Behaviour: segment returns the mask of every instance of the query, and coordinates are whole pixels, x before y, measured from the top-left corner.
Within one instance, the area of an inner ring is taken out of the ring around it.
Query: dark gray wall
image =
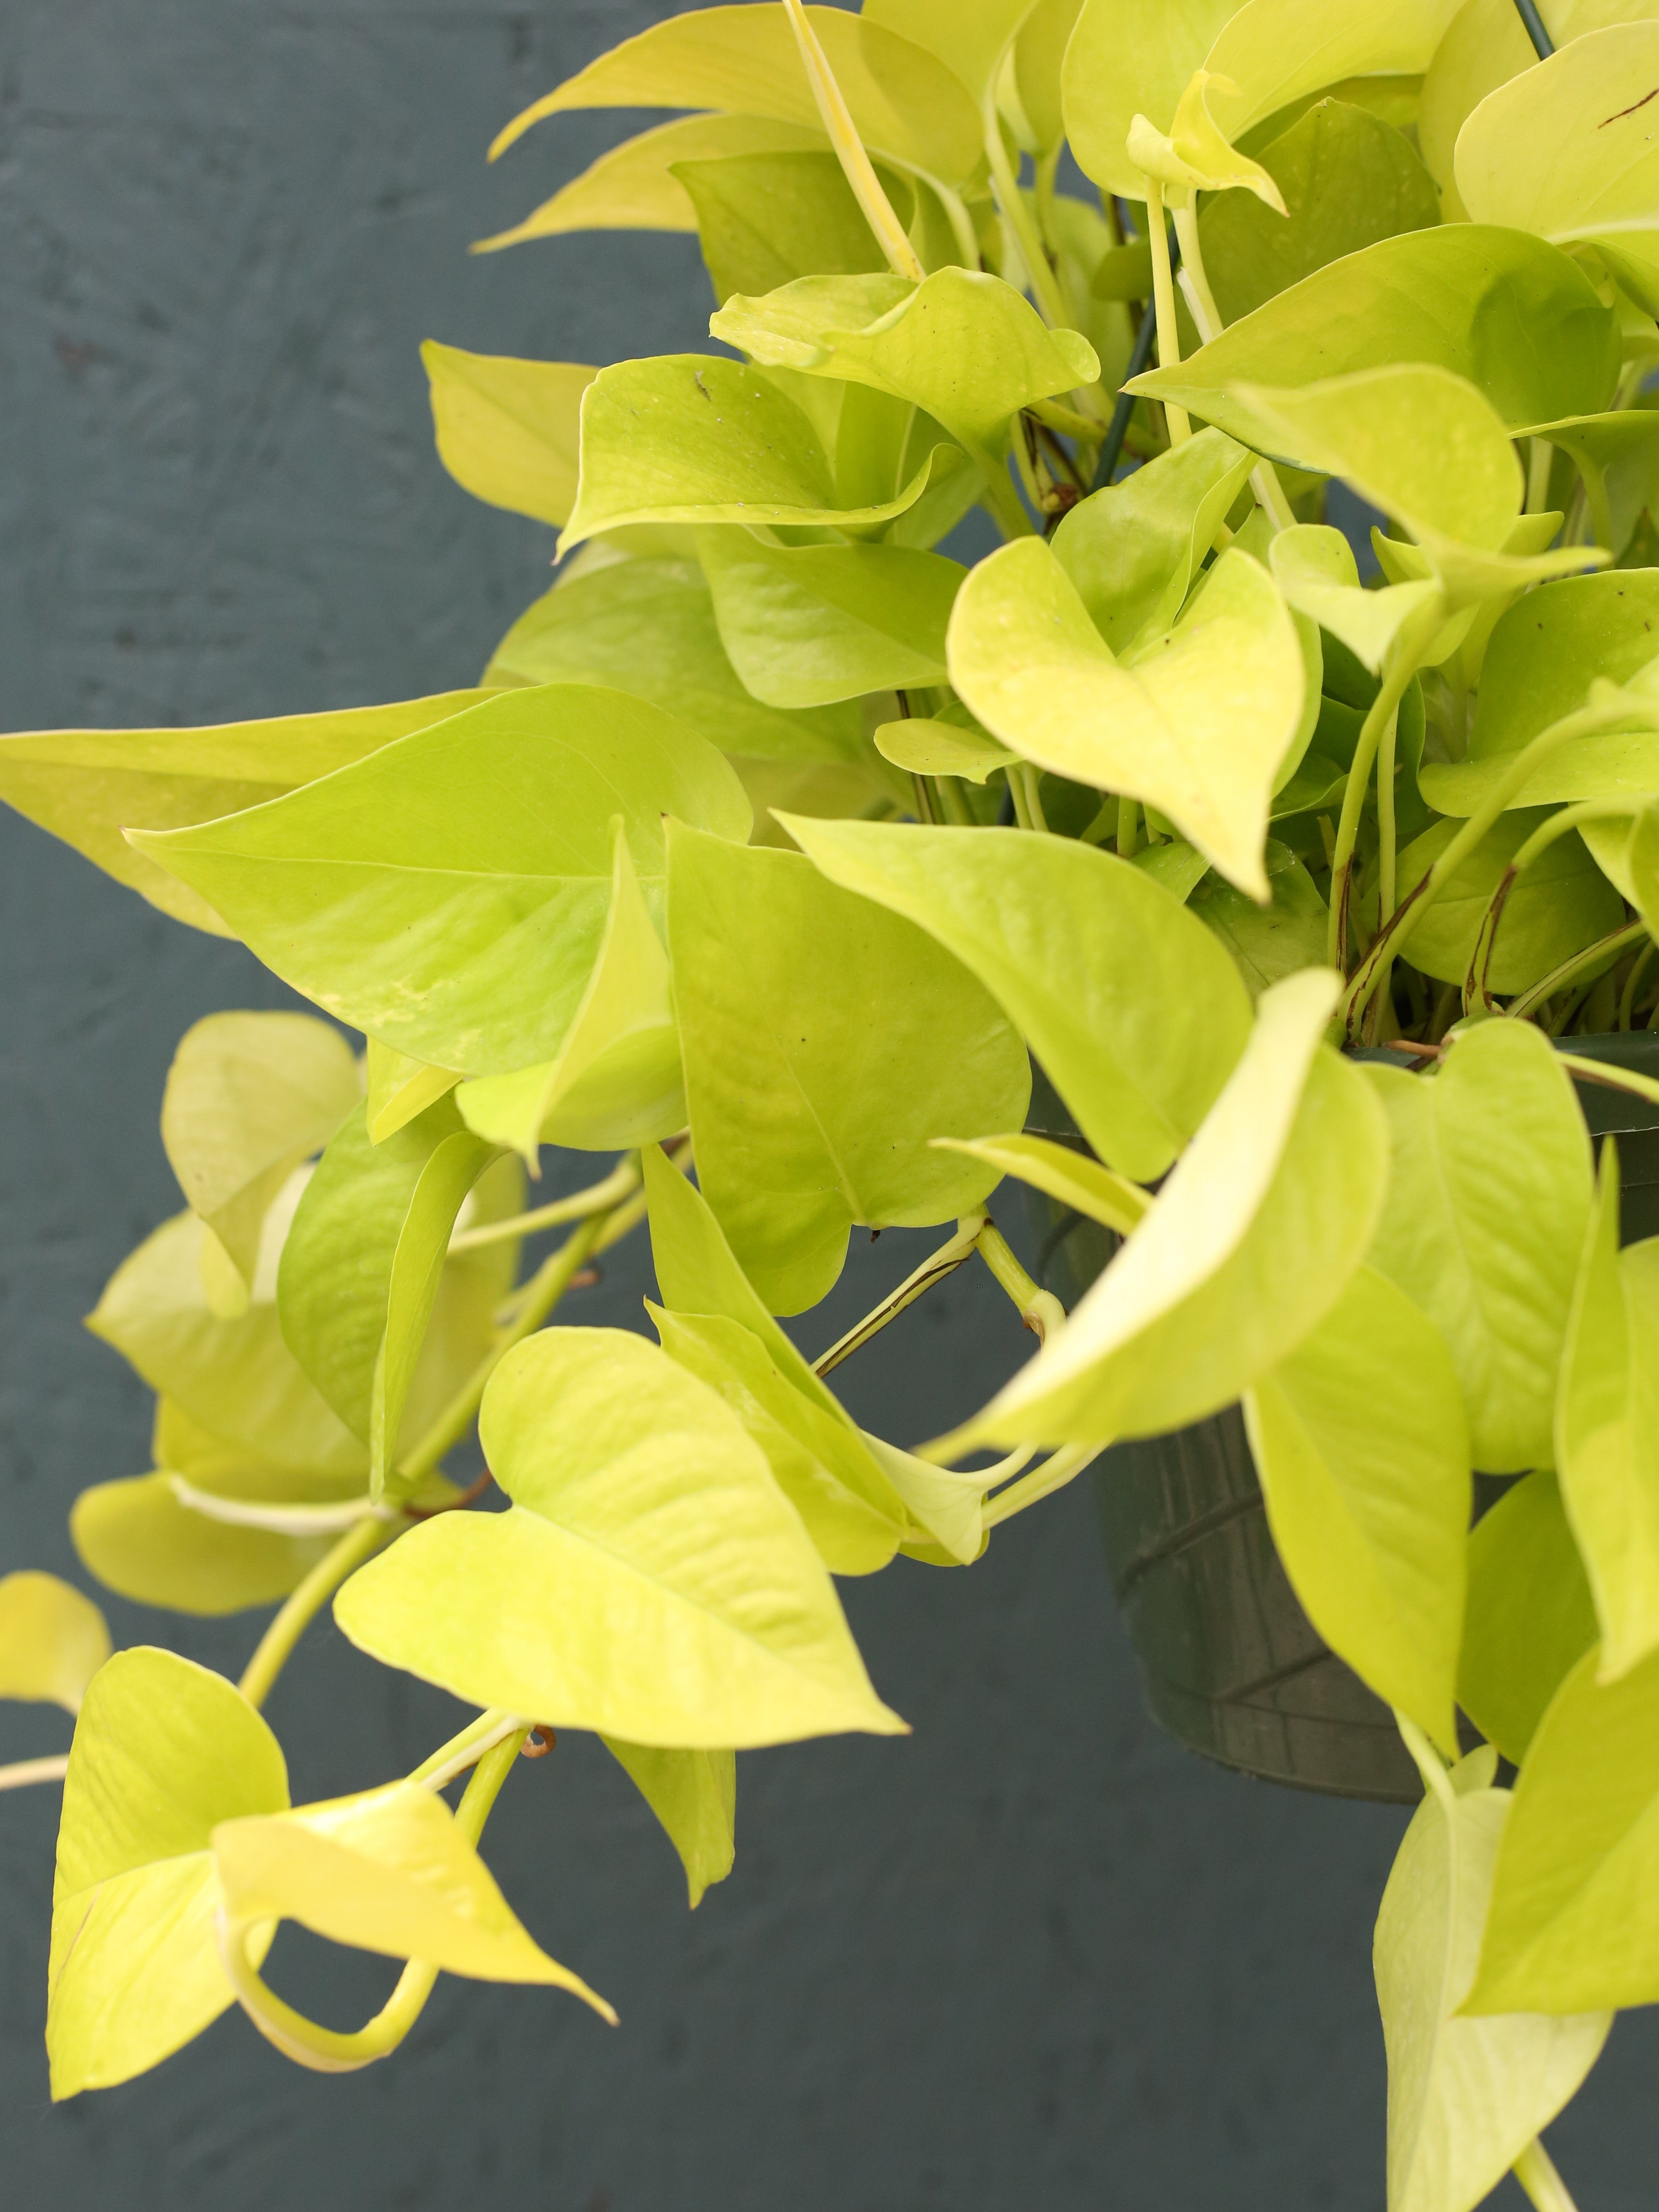
[[[845,1595],[878,1686],[916,1732],[745,1757],[736,1875],[688,1919],[678,1866],[617,1770],[581,1739],[515,1778],[489,1832],[488,1856],[534,1932],[619,2004],[617,2033],[560,1996],[445,1982],[403,2054],[363,2075],[322,2080],[287,2066],[234,2014],[146,2081],[52,2111],[40,2045],[55,1790],[0,1796],[0,2136],[9,2202],[92,2212],[377,2212],[494,2202],[571,2212],[1066,2212],[1104,2206],[1380,2207],[1383,2075],[1369,1976],[1369,1930],[1401,1816],[1276,1793],[1201,1766],[1151,1729],[1106,1592],[1087,1496],[1076,1491],[1009,1528],[971,1574],[900,1565]],[[417,341],[597,361],[698,343],[708,304],[689,241],[584,239],[469,260],[466,242],[513,221],[621,131],[618,118],[560,118],[489,172],[488,140],[522,104],[662,9],[611,1],[6,0],[0,46],[0,726],[203,720],[396,697],[466,681],[545,576],[551,534],[467,501],[432,457]],[[161,1083],[177,1035],[205,1010],[285,1000],[246,955],[166,922],[10,817],[0,824],[0,1564],[76,1571],[63,1521],[80,1486],[147,1464],[145,1394],[77,1324],[125,1251],[177,1204],[155,1133]],[[361,1787],[410,1765],[455,1723],[446,1699],[364,1663],[319,1627],[271,1701],[301,1796]],[[863,1418],[909,1440],[969,1406],[1021,1353],[1008,1311],[982,1278],[958,1277],[844,1375]],[[1556,2148],[1590,2212],[1651,2203],[1638,2125],[1656,2043],[1629,2023]],[[273,1972],[342,2027],[379,1999],[386,1968],[285,1933]],[[117,1640],[166,1640],[234,1674],[258,1623],[182,1624],[112,1601]],[[860,1249],[819,1343],[914,1262],[896,1237]],[[0,1706],[0,1759],[61,1747],[62,1716]],[[634,1250],[580,1316],[634,1325],[647,1264]]]

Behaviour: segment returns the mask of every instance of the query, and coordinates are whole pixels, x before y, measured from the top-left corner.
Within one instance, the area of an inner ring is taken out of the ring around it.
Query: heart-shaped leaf
[[[1523,1764],[1536,1727],[1563,1680],[1598,1638],[1595,1608],[1554,1474],[1540,1469],[1517,1481],[1479,1521],[1469,1537],[1468,1607],[1457,1692],[1459,1702],[1484,1735],[1516,1765]]]
[[[285,1765],[276,1740],[255,1710],[224,1679],[171,1652],[143,1646],[116,1655],[93,1680],[80,1713],[65,1782],[55,1875],[46,2037],[55,2100],[128,2080],[154,2066],[201,2032],[234,2001],[220,1961],[215,1924],[222,1898],[209,1840],[221,1820],[280,1811],[289,1803]],[[249,1948],[262,1956],[273,1929],[257,1930]]]
[[[873,741],[883,757],[910,773],[930,775],[954,775],[982,786],[993,771],[1017,762],[1019,756],[997,744],[975,727],[965,727],[941,718],[915,717],[878,726]]]
[[[345,1634],[374,1656],[447,1686],[462,1698],[649,1745],[697,1748],[714,1740],[739,1748],[854,1729],[890,1735],[904,1726],[872,1693],[825,1570],[762,1454],[716,1393],[629,1332],[559,1328],[534,1336],[504,1359],[485,1394],[480,1434],[491,1469],[515,1504],[505,1515],[447,1513],[425,1522],[344,1585],[334,1609]]]
[[[1425,1078],[1373,1066],[1365,1073],[1388,1115],[1394,1149],[1389,1197],[1368,1264],[1395,1282],[1433,1321],[1449,1349],[1468,1410],[1474,1465],[1492,1473],[1513,1472],[1552,1462],[1555,1391],[1577,1268],[1591,1216],[1592,1180],[1589,1140],[1569,1079],[1543,1034],[1528,1024],[1499,1021],[1480,1024],[1455,1037],[1440,1073]]]
[[[984,1197],[990,1181],[980,1165],[929,1148],[937,1134],[974,1135],[1019,1124],[1029,1097],[1030,1069],[1023,1046],[981,984],[915,925],[834,886],[800,855],[734,845],[676,824],[672,828],[669,931],[690,1120],[702,1185],[744,1272],[773,1311],[798,1312],[823,1296],[841,1273],[851,1226],[925,1225],[958,1217]]]
[[[620,811],[648,904],[661,908],[665,813],[737,840],[748,836],[750,811],[729,764],[700,737],[644,702],[580,685],[508,694],[276,803],[197,829],[140,839],[147,851],[213,902],[266,964],[327,1010],[402,1052],[470,1073],[510,1073],[556,1051],[586,989],[605,930],[613,872],[611,820]]]
[[[1146,179],[1126,150],[1128,133],[1138,112],[1161,131],[1170,131],[1182,95],[1237,5],[1237,0],[1085,0],[1066,52],[1061,82],[1066,132],[1078,162],[1088,176],[1108,193],[1138,201],[1146,198]]]
[[[826,878],[916,922],[974,972],[1018,1024],[1098,1156],[1138,1184],[1164,1175],[1212,1105],[1249,1037],[1249,1001],[1227,957],[1205,930],[1142,871],[1076,842],[991,829],[966,831],[788,818],[791,833]]]
[[[456,482],[485,502],[559,526],[566,520],[576,494],[580,398],[599,371],[589,366],[471,354],[428,340],[421,348],[427,373],[439,456]]]
[[[1462,1628],[1471,1476],[1468,1431],[1457,1376],[1440,1334],[1413,1303],[1384,1278],[1362,1267],[1331,1312],[1291,1354],[1245,1395],[1244,1414],[1275,1546],[1301,1602],[1321,1636],[1385,1702],[1404,1711],[1450,1755],[1458,1748],[1454,1698]],[[1395,1387],[1402,1374],[1413,1378],[1408,1392]]]
[[[1176,629],[1142,649],[1132,667],[1118,662],[1060,563],[1040,539],[1011,543],[973,570],[957,598],[948,636],[951,682],[985,727],[1031,762],[1071,779],[1142,800],[1170,819],[1212,864],[1253,897],[1268,896],[1261,856],[1273,783],[1302,724],[1306,671],[1291,617],[1267,573],[1248,555],[1229,549],[1209,572],[1205,588]]]
[[[1358,1071],[1320,1042],[1340,989],[1335,975],[1322,968],[1287,980],[1263,994],[1249,1043],[1218,1100],[1133,1236],[1060,1330],[976,1419],[938,1449],[960,1452],[981,1443],[1096,1443],[1182,1427],[1225,1406],[1293,1350],[1334,1305],[1365,1253],[1381,1210],[1388,1172],[1388,1124]]]
[[[191,1208],[213,1232],[246,1285],[253,1279],[266,1211],[296,1166],[321,1149],[362,1097],[363,1084],[351,1048],[337,1029],[307,1016],[280,1012],[228,1012],[208,1016],[185,1033],[169,1070],[161,1108],[161,1136],[172,1168]]]
[[[0,1577],[0,1698],[56,1703],[72,1713],[79,1712],[88,1684],[111,1655],[111,1639],[100,1610],[71,1585],[51,1573],[21,1570]]]
[[[679,1854],[686,1873],[690,1909],[696,1909],[708,1887],[725,1879],[733,1865],[736,1799],[735,1756],[730,1750],[697,1750],[645,1747],[605,1736],[605,1746],[627,1772]]]
[[[1551,2021],[1534,2014],[1476,2020],[1459,2016],[1474,1972],[1498,1856],[1519,1814],[1508,1792],[1489,1787],[1496,1759],[1489,1747],[1469,1755],[1425,1801],[1412,1820],[1391,1873],[1376,1922],[1373,1961],[1389,2063],[1388,2212],[1472,2212],[1577,2091],[1599,2056],[1612,2024],[1610,2014]]]

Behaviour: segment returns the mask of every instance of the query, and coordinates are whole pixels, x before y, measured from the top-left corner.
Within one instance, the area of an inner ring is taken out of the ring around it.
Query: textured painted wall
[[[400,2058],[343,2081],[289,2068],[234,2014],[146,2081],[52,2111],[40,2047],[54,1792],[0,1796],[0,2124],[9,2202],[92,2212],[380,2212],[495,2201],[568,2212],[1067,2212],[1105,2206],[1380,2207],[1382,2063],[1369,1979],[1369,1929],[1400,1816],[1279,1794],[1202,1767],[1150,1728],[1105,1588],[1087,1497],[1075,1492],[1009,1529],[971,1575],[901,1565],[846,1597],[878,1685],[916,1732],[744,1758],[737,1874],[688,1919],[678,1867],[618,1770],[580,1739],[515,1778],[489,1832],[488,1856],[535,1933],[619,2004],[617,2033],[558,1996],[444,1983]],[[708,302],[688,241],[580,240],[470,261],[465,243],[516,218],[624,127],[619,118],[561,118],[489,172],[482,151],[504,118],[658,9],[611,1],[6,0],[0,46],[0,726],[204,720],[404,696],[465,681],[544,577],[551,533],[471,504],[433,459],[416,342],[597,360],[697,343]],[[162,1076],[178,1034],[210,1008],[286,1002],[246,954],[164,922],[21,823],[0,823],[0,1563],[76,1572],[63,1520],[78,1487],[147,1464],[144,1394],[77,1323],[125,1251],[177,1204],[155,1129]],[[361,1787],[408,1765],[453,1724],[444,1698],[369,1667],[321,1628],[272,1700],[302,1796]],[[1020,1355],[1007,1310],[983,1279],[958,1277],[844,1374],[863,1418],[904,1437],[939,1426]],[[1557,2147],[1589,2212],[1651,2203],[1638,2121],[1659,2045],[1628,2024]],[[379,2002],[387,1969],[285,1932],[272,1971],[296,1997],[343,2027]],[[112,1602],[118,1640],[166,1639],[234,1674],[257,1624],[180,1625]],[[913,1262],[901,1238],[862,1249],[812,1342],[825,1341]],[[622,1257],[582,1317],[632,1324],[647,1276],[641,1251]],[[0,1707],[0,1759],[61,1747],[61,1716]]]

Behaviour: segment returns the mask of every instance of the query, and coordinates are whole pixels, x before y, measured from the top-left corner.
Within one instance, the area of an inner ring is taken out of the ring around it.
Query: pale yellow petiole
[[[920,283],[926,273],[876,173],[826,57],[800,0],[783,0],[824,129],[847,179],[895,274]]]
[[[872,1339],[930,1289],[971,1258],[987,1218],[982,1210],[962,1218],[951,1238],[914,1271],[889,1296],[811,1364],[815,1373],[824,1376]]]

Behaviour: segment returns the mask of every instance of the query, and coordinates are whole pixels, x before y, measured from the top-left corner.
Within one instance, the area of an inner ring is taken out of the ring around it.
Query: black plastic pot
[[[1114,1445],[1099,1464],[1095,1485],[1109,1571],[1140,1663],[1150,1709],[1161,1724],[1189,1747],[1227,1766],[1296,1788],[1382,1802],[1416,1802],[1422,1786],[1386,1707],[1322,1642],[1297,1601],[1274,1549],[1239,1409],[1237,1406],[1166,1437]],[[1625,1243],[1659,1234],[1659,1106],[1587,1081],[1577,1088],[1593,1134],[1619,1134]],[[1119,1241],[1106,1229],[1031,1191],[1038,1279],[1070,1310],[1104,1268]],[[1659,1079],[1659,1035],[1641,1032],[1564,1040],[1563,1048]],[[1085,1150],[1064,1106],[1038,1073],[1029,1127]]]

